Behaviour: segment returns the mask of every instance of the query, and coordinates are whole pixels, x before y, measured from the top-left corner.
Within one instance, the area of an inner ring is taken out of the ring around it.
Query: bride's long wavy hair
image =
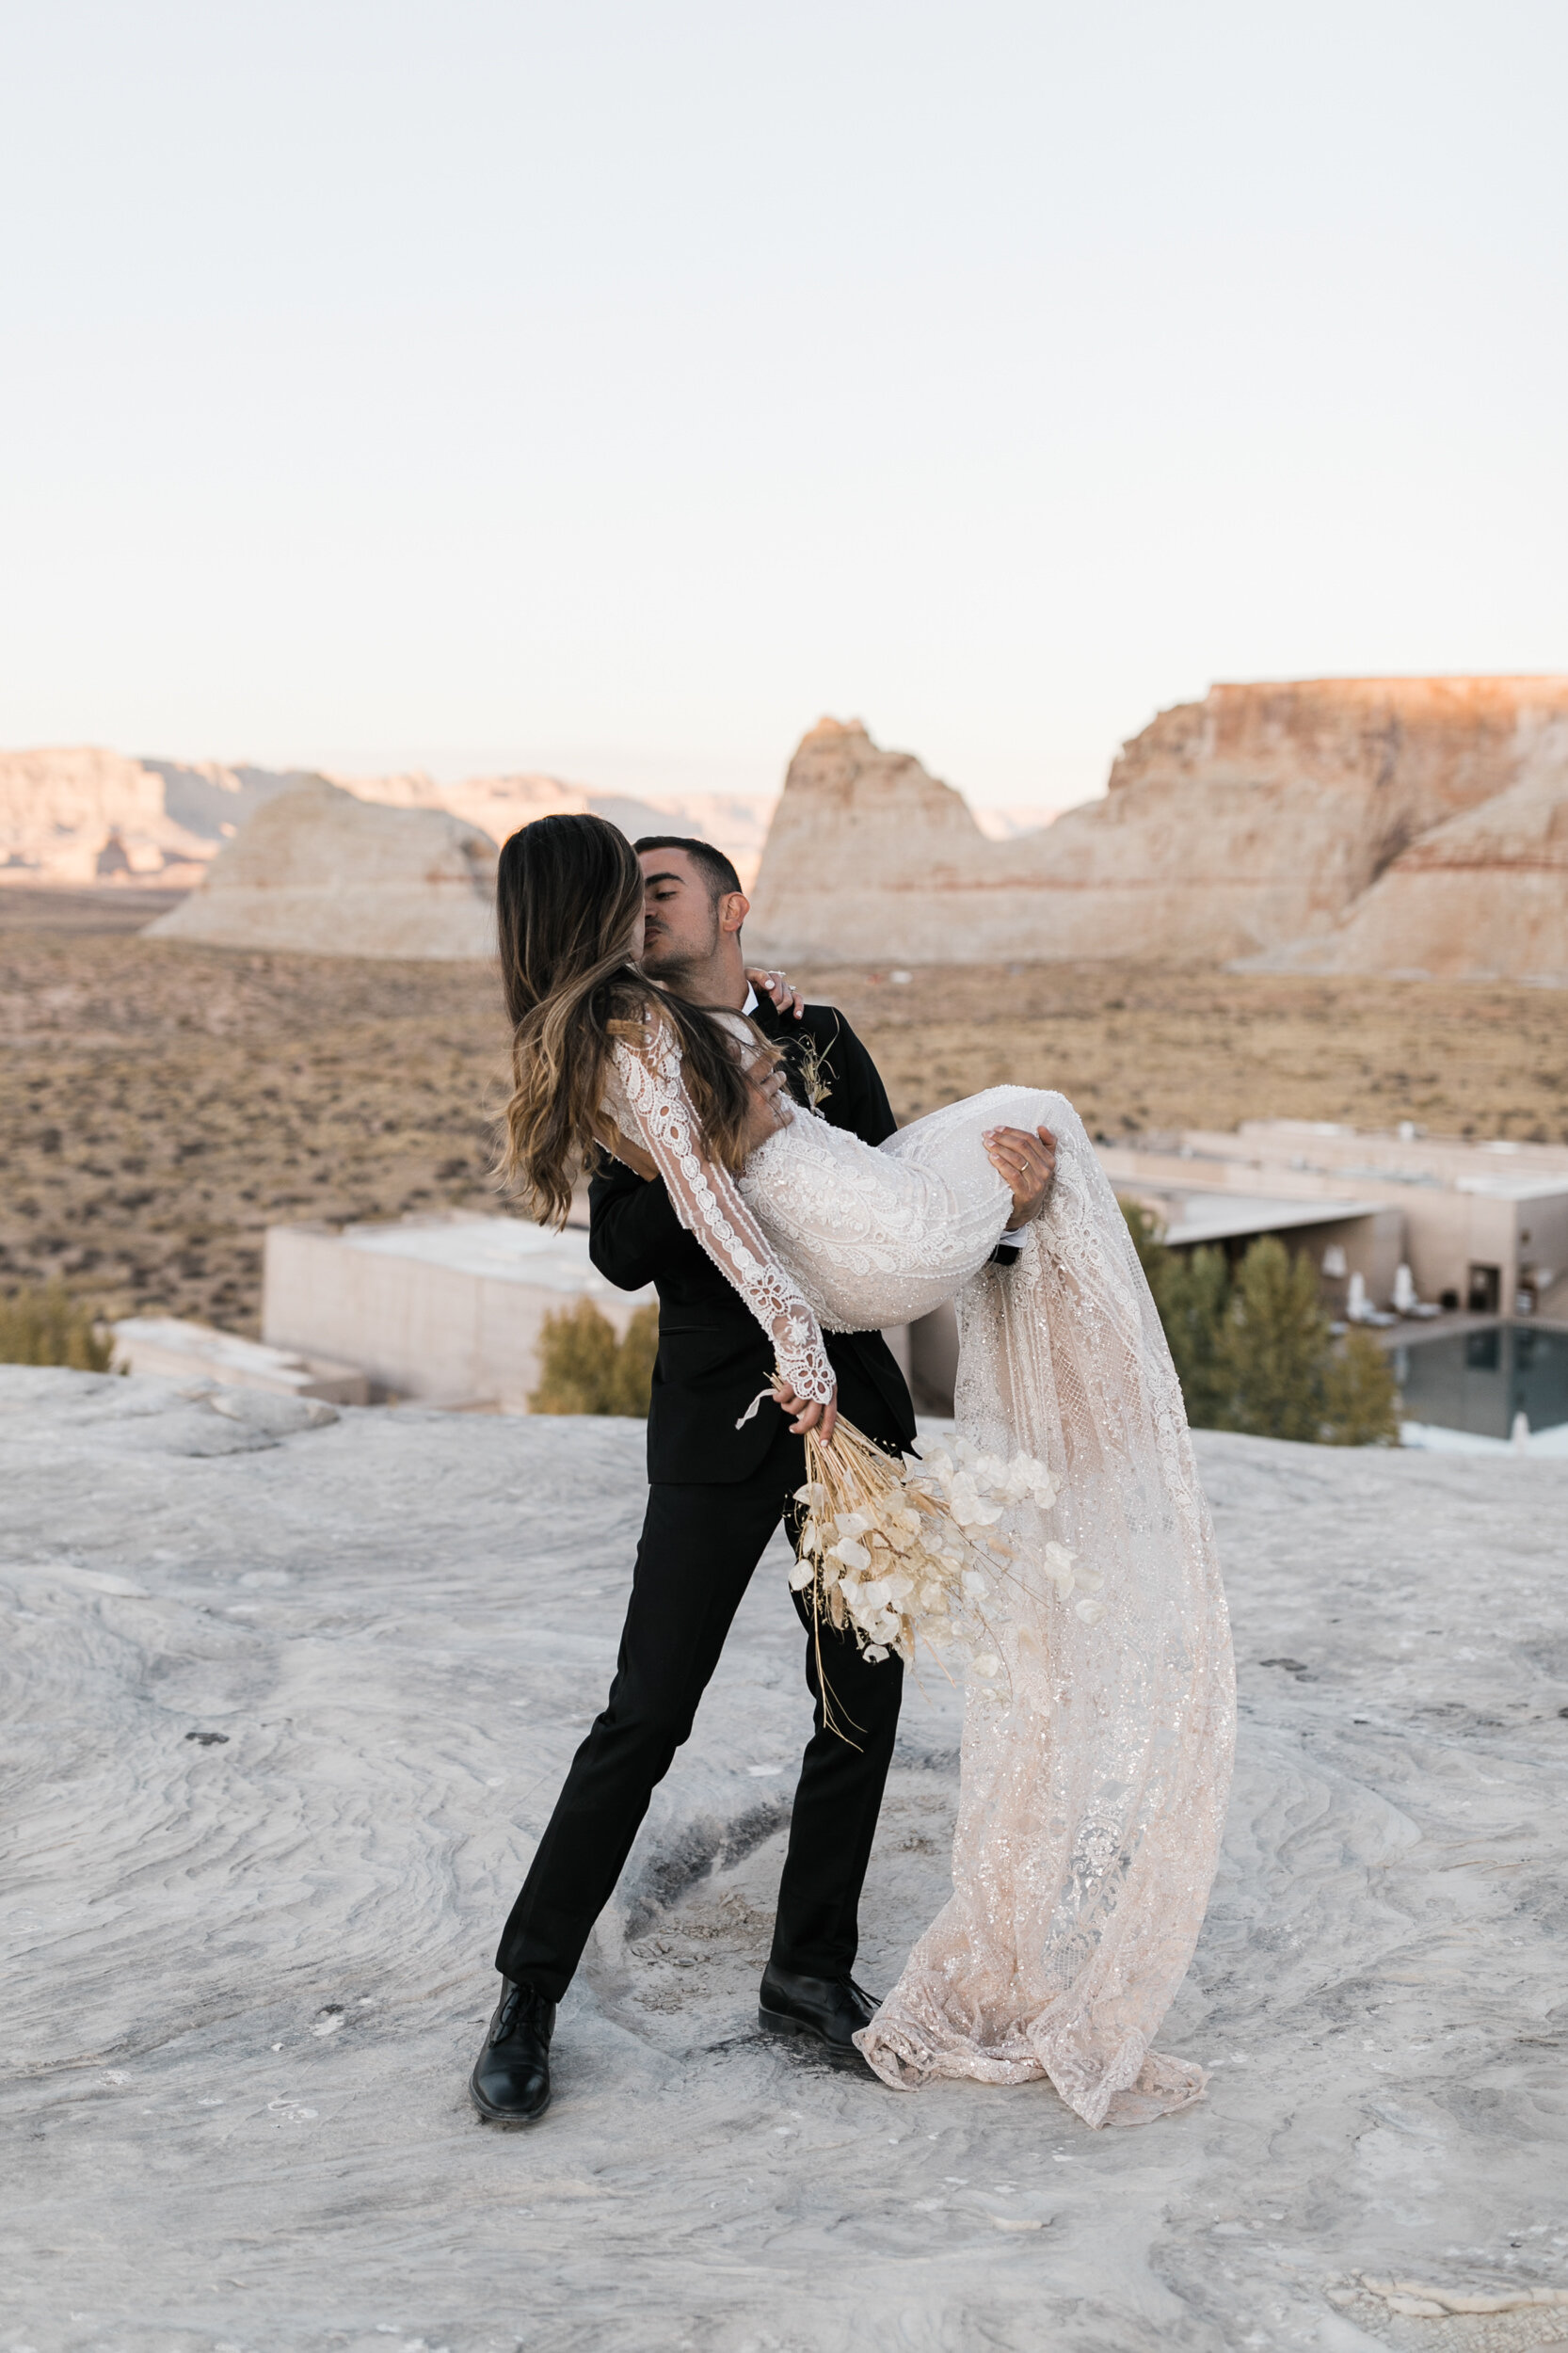
[[[709,1012],[680,1000],[640,972],[631,955],[644,896],[644,877],[630,841],[614,825],[592,814],[563,813],[537,819],[508,839],[500,855],[496,893],[500,954],[506,1010],[513,1028],[513,1091],[507,1106],[500,1166],[539,1222],[565,1225],[578,1174],[598,1164],[608,1067],[616,1036],[639,1039],[663,1019],[680,1040],[684,1081],[710,1157],[737,1174],[743,1164],[750,1100],[747,1082],[726,1031]]]

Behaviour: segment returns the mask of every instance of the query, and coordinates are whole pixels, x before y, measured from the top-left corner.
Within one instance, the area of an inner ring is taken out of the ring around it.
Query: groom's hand
[[[819,1401],[804,1399],[794,1392],[787,1381],[780,1377],[776,1381],[773,1393],[776,1402],[786,1414],[794,1417],[791,1422],[792,1434],[802,1434],[815,1427],[820,1443],[825,1447],[831,1444],[837,1419],[837,1394],[824,1404]]]
[[[1044,1125],[1033,1132],[1006,1126],[984,1132],[984,1151],[1013,1193],[1014,1207],[1005,1230],[1016,1231],[1032,1222],[1041,1210],[1055,1170],[1055,1137]]]

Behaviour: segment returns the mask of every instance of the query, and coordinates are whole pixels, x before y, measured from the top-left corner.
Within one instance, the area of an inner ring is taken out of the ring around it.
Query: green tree
[[[1143,1205],[1124,1198],[1119,1202],[1164,1329],[1182,1390],[1189,1421],[1193,1427],[1222,1427],[1230,1391],[1221,1354],[1221,1336],[1229,1301],[1231,1280],[1223,1252],[1205,1246],[1185,1254],[1167,1247],[1158,1222]]]
[[[1163,1242],[1163,1229],[1157,1218],[1143,1205],[1128,1197],[1118,1196],[1118,1202],[1145,1277],[1158,1301],[1160,1281],[1165,1269],[1175,1255]]]
[[[1187,1253],[1168,1252],[1169,1264],[1156,1298],[1182,1389],[1190,1422],[1196,1427],[1225,1427],[1232,1385],[1224,1345],[1232,1289],[1229,1272],[1223,1251],[1202,1245]]]
[[[1251,1245],[1242,1262],[1219,1345],[1219,1364],[1230,1396],[1223,1426],[1252,1434],[1310,1442],[1320,1441],[1326,1408],[1324,1378],[1332,1343],[1314,1267],[1304,1257],[1293,1256],[1275,1237],[1264,1236]]]
[[[1331,1353],[1324,1379],[1324,1440],[1331,1445],[1397,1445],[1400,1442],[1399,1393],[1389,1355],[1364,1332],[1352,1329]]]
[[[582,1414],[646,1418],[650,1401],[652,1371],[658,1342],[658,1310],[651,1305],[635,1310],[623,1338],[592,1302],[584,1299],[571,1309],[546,1317],[539,1343],[541,1383],[529,1396],[530,1410],[538,1414]]]
[[[1253,1242],[1234,1281],[1222,1252],[1205,1246],[1184,1253],[1167,1247],[1156,1220],[1139,1204],[1123,1200],[1123,1212],[1164,1327],[1191,1424],[1316,1443],[1392,1445],[1399,1442],[1399,1398],[1389,1358],[1366,1333],[1352,1332],[1335,1345],[1310,1260],[1291,1254],[1272,1236]]]
[[[31,1287],[0,1301],[0,1362],[41,1366],[57,1366],[103,1373],[112,1369],[113,1337],[98,1336],[92,1313],[70,1295],[58,1278],[46,1285]]]

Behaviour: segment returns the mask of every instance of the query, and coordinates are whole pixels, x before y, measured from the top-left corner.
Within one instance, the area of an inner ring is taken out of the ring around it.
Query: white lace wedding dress
[[[998,1087],[920,1119],[875,1149],[802,1109],[752,1155],[738,1184],[702,1156],[673,1036],[661,1029],[641,1051],[620,1043],[607,1109],[656,1163],[680,1216],[760,1318],[797,1394],[825,1399],[835,1385],[820,1331],[887,1328],[956,1299],[960,1337],[956,1414],[961,1429],[986,1451],[1043,1458],[1060,1483],[1051,1512],[1020,1505],[1010,1531],[1021,1563],[1000,1631],[1007,1675],[968,1690],[952,1897],[915,1947],[899,1981],[857,2042],[885,2082],[908,2088],[940,2075],[1014,2084],[1045,2076],[1089,2125],[1142,2121],[1201,2097],[1204,2070],[1150,2047],[1193,1951],[1216,1866],[1235,1737],[1234,1676],[1226,1611],[1177,1382],[1155,1308],[1114,1196],[1075,1111],[1060,1094]],[[1012,1268],[988,1263],[1012,1203],[980,1142],[986,1127],[1047,1124],[1057,1139],[1056,1177]],[[1103,1617],[1089,1626],[1027,1562],[1053,1537],[1102,1576]]]

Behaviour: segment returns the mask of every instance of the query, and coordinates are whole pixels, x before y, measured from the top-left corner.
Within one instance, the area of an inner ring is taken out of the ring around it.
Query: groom
[[[747,1405],[774,1383],[773,1348],[744,1303],[678,1220],[664,1187],[614,1161],[590,1185],[590,1257],[618,1288],[658,1287],[661,1332],[648,1427],[648,1500],[616,1670],[607,1704],[578,1752],[499,1945],[502,1996],[470,2082],[479,2115],[502,2125],[532,2122],[548,2107],[553,2016],[597,1917],[612,1894],[653,1791],[685,1738],[753,1570],[804,1478],[804,1423],[767,1400],[747,1418]],[[805,1597],[796,1594],[816,1719],[797,1785],[759,2020],[764,2030],[813,2041],[834,2063],[866,2072],[851,2037],[870,2021],[876,2005],[854,1981],[858,1903],[895,1737],[904,1670],[896,1656],[868,1663],[849,1631],[816,1630]],[[896,1131],[885,1089],[868,1052],[832,1008],[803,1006],[775,975],[786,1012],[750,987],[739,940],[748,904],[729,859],[699,840],[652,836],[636,843],[646,883],[645,970],[691,1001],[743,1011],[784,1048],[786,1082],[802,1102],[814,1096],[825,1118],[876,1145]],[[881,1333],[825,1334],[841,1411],[894,1455],[914,1444],[915,1416],[904,1380]],[[1049,1144],[1010,1129],[1015,1228],[1037,1212],[1050,1176]],[[817,1640],[834,1708],[855,1730],[854,1745],[827,1728],[816,1657]],[[759,1135],[776,1124],[767,1103],[759,1106]]]

